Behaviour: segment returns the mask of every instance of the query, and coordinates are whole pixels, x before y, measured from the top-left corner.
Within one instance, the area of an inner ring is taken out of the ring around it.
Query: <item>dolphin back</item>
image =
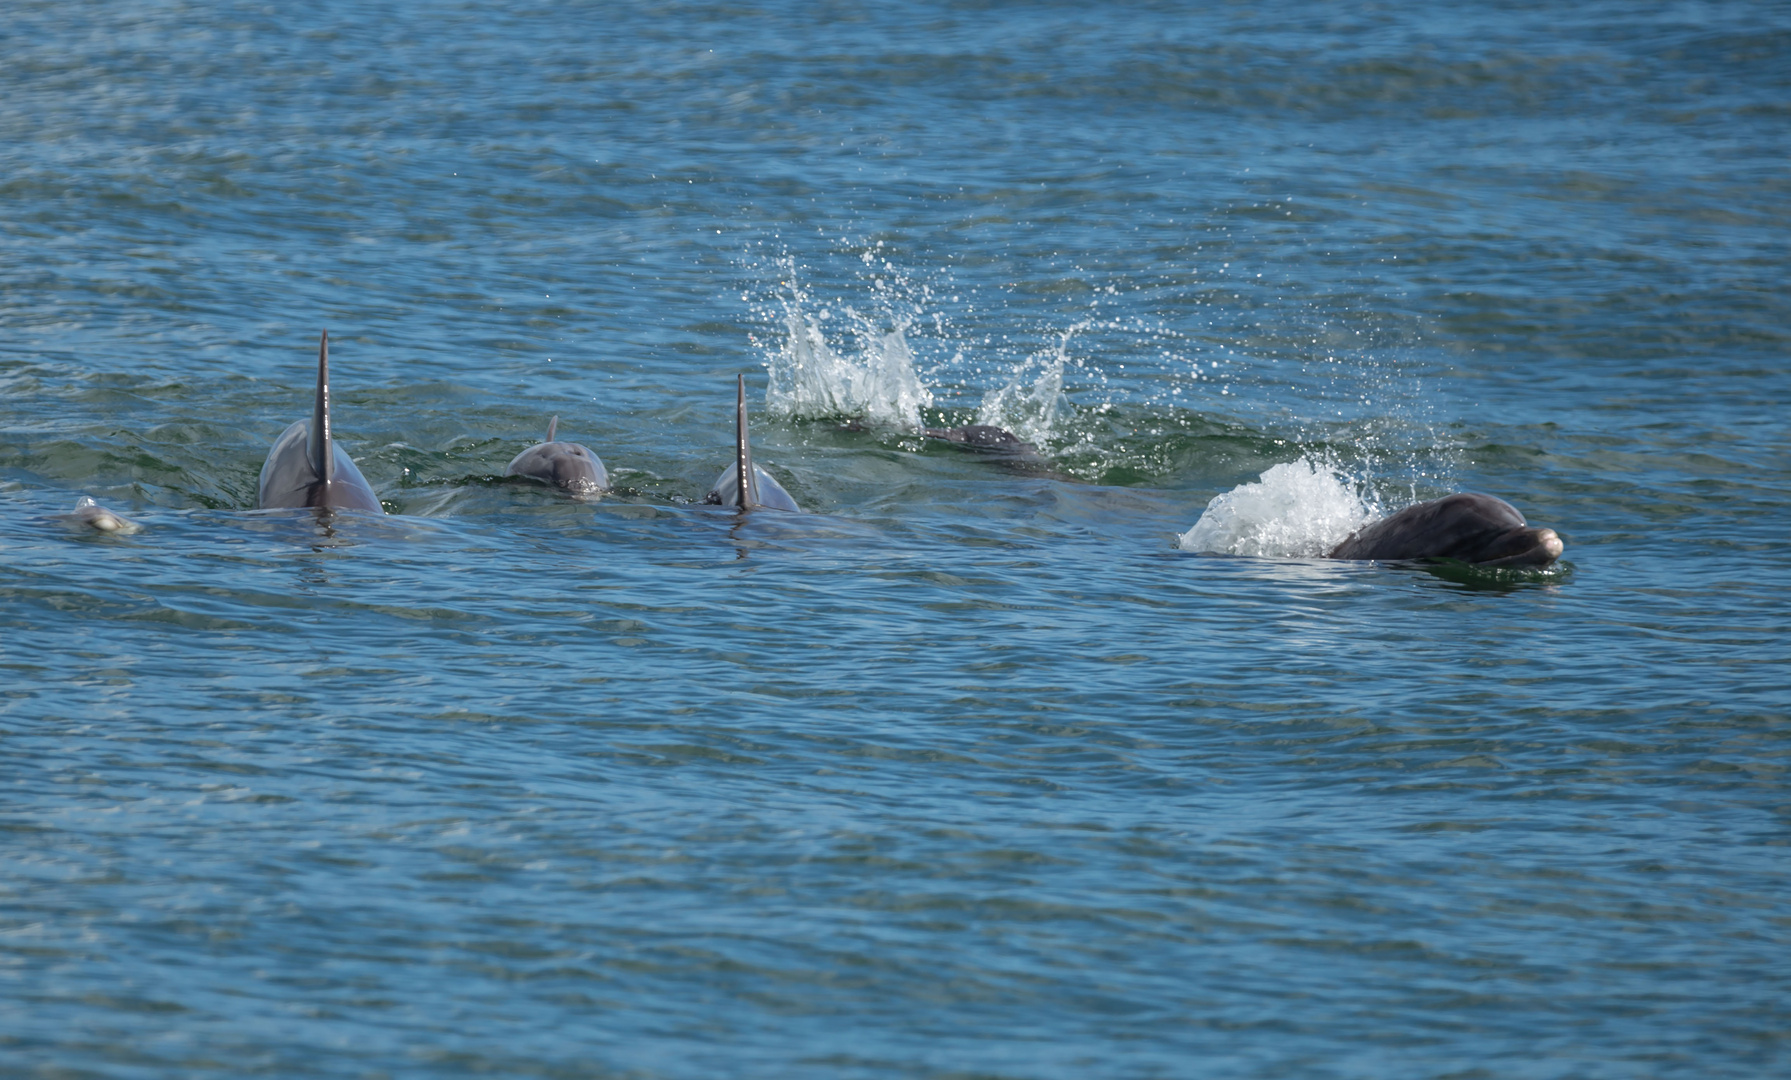
[[[973,450],[998,456],[1022,458],[1038,458],[1037,448],[1006,429],[991,425],[972,424],[954,428],[922,428],[920,433],[928,437],[943,440]]]
[[[325,482],[319,478],[311,458],[310,422],[300,420],[290,425],[274,443],[261,471],[258,487],[258,506],[263,509],[311,507],[360,510],[383,514],[383,508],[368,482],[350,457],[339,445],[332,443],[330,464],[333,479]]]
[[[361,510],[376,513],[385,512],[371,487],[347,453],[334,442],[331,432],[328,380],[328,331],[321,336],[314,409],[310,421],[295,421],[275,441],[265,461],[258,483],[258,506],[263,509],[308,507]]]
[[[733,506],[743,510],[763,508],[800,512],[800,507],[784,488],[767,472],[752,461],[749,438],[746,400],[743,374],[737,376],[736,421],[736,458],[734,464],[724,470],[705,497],[705,503]]]
[[[800,508],[794,499],[775,478],[760,466],[751,464],[753,485],[757,493],[757,501],[749,508],[766,508],[800,513]],[[716,480],[704,501],[710,504],[738,507],[742,505],[739,499],[739,476],[737,463],[723,470]]]
[[[69,520],[89,527],[100,532],[130,535],[140,531],[141,526],[102,506],[90,496],[81,496],[77,501],[73,512],[66,516]]]

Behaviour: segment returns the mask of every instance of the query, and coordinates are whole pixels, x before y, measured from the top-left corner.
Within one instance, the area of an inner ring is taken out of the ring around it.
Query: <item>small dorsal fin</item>
[[[744,375],[737,376],[737,459],[736,463],[737,495],[737,508],[750,509],[759,505],[757,486],[752,463],[748,431],[747,409],[744,388]]]
[[[333,479],[334,465],[331,441],[328,377],[328,338],[326,329],[321,335],[315,401],[308,443],[310,463],[318,479],[327,483]]]
[[[546,443],[551,443],[555,441],[558,417],[555,414],[550,420],[549,426],[544,441]]]

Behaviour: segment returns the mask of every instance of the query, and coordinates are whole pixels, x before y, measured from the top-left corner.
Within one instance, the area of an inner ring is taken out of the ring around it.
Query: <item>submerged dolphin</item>
[[[328,378],[328,331],[321,335],[314,410],[310,421],[296,421],[283,432],[270,449],[259,478],[258,505],[262,509],[306,507],[359,510],[384,514],[380,501],[347,453],[331,439]]]
[[[968,450],[1000,457],[1035,459],[1039,457],[1036,447],[1008,430],[994,425],[971,424],[950,428],[920,427],[917,432],[922,436],[950,443]],[[841,425],[841,430],[859,432],[873,429],[862,420],[854,419]]]
[[[1036,458],[1038,454],[1036,447],[1009,431],[995,425],[972,424],[953,428],[921,428],[921,434],[927,437],[942,440],[976,451],[1005,457]]]
[[[800,507],[784,488],[766,471],[752,462],[748,436],[747,411],[744,390],[744,375],[737,377],[737,415],[736,462],[722,472],[704,499],[705,503],[734,506],[743,510],[763,508],[800,512]]]
[[[130,535],[140,531],[141,526],[99,504],[89,496],[81,496],[70,514],[62,516],[68,521],[89,527],[100,532]]]
[[[583,444],[555,441],[558,417],[554,416],[550,422],[545,440],[519,453],[507,466],[505,475],[529,477],[578,495],[595,495],[610,488],[608,474],[599,457]]]
[[[1492,567],[1546,566],[1558,559],[1565,547],[1553,529],[1528,527],[1522,515],[1506,501],[1484,494],[1461,493],[1411,506],[1354,534],[1328,554],[1335,559],[1384,561],[1445,558]]]

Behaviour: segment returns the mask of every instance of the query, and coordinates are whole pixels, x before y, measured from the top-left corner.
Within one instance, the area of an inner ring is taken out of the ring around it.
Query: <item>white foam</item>
[[[1272,466],[1254,483],[1246,483],[1213,498],[1193,527],[1179,538],[1179,547],[1186,551],[1289,558],[1320,558],[1358,529],[1377,517],[1353,486],[1329,464],[1302,457],[1296,461]]]

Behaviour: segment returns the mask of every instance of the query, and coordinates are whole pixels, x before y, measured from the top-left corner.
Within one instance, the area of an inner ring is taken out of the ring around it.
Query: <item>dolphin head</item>
[[[1503,500],[1487,494],[1460,493],[1435,502],[1439,511],[1435,519],[1438,539],[1446,542],[1439,555],[1483,566],[1498,567],[1544,566],[1558,559],[1565,547],[1553,529],[1530,527],[1517,509]]]
[[[1553,529],[1522,526],[1505,530],[1486,540],[1472,558],[1465,560],[1482,566],[1501,567],[1546,566],[1559,558],[1564,550],[1564,544]]]
[[[78,500],[72,513],[65,516],[70,520],[103,533],[130,535],[140,531],[141,526],[102,506],[90,496],[82,496]]]
[[[1460,493],[1410,506],[1355,533],[1330,553],[1331,558],[1375,560],[1450,559],[1491,567],[1545,566],[1559,557],[1565,547],[1553,529],[1529,527],[1515,507],[1491,495]]]
[[[522,451],[507,466],[506,475],[528,477],[580,496],[597,495],[610,487],[607,471],[599,457],[583,444],[556,441],[557,418],[551,418],[545,441]]]

